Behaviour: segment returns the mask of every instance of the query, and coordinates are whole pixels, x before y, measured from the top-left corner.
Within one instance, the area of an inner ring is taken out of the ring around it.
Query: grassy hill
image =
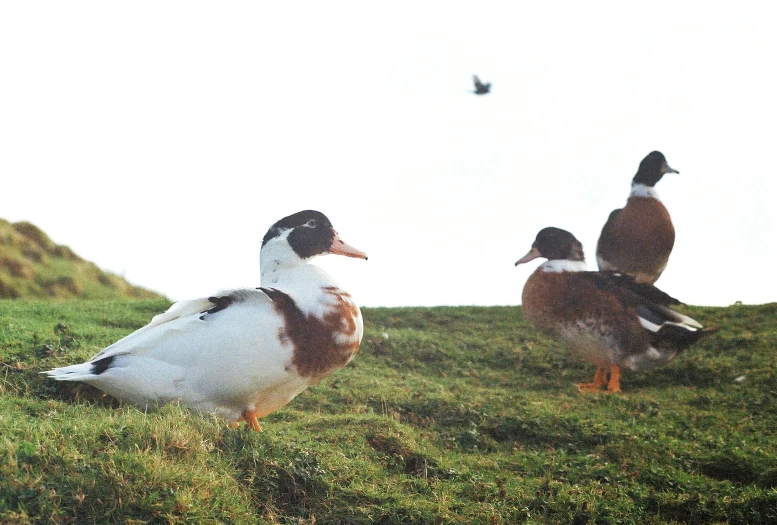
[[[679,357],[672,365],[647,373],[623,373],[621,395],[579,395],[572,383],[591,380],[595,368],[568,355],[559,345],[531,330],[518,307],[365,309],[366,335],[362,350],[349,367],[301,395],[287,407],[263,420],[264,433],[229,429],[223,422],[173,406],[147,414],[133,407],[124,406],[86,386],[53,382],[39,375],[40,370],[81,360],[145,323],[168,304],[163,301],[67,301],[60,303],[0,300],[0,523],[276,523],[293,524],[484,523],[774,523],[777,519],[777,304],[720,308],[686,308],[686,312],[723,330]]]
[[[121,299],[132,298],[143,299],[160,298],[160,295],[129,283],[121,277],[101,270],[96,265],[81,258],[66,246],[56,244],[42,231],[33,224],[26,222],[10,223],[0,218],[0,298],[74,298],[97,299]]]

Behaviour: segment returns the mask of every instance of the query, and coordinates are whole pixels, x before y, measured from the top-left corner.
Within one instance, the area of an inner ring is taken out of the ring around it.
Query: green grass
[[[579,395],[572,383],[591,380],[595,368],[567,354],[559,345],[532,330],[517,307],[365,309],[366,336],[360,353],[347,368],[306,392],[283,409],[263,420],[263,433],[232,430],[220,421],[173,406],[150,413],[119,404],[89,387],[46,380],[38,371],[86,359],[108,344],[143,324],[168,305],[164,301],[66,302],[0,301],[0,522],[5,523],[395,523],[764,523],[777,521],[777,305],[684,309],[705,323],[723,328],[668,366],[648,373],[623,373],[623,395]]]
[[[66,246],[56,244],[41,230],[31,223],[25,222],[11,223],[0,218],[0,298],[78,298],[107,300],[132,298],[141,299],[161,298],[159,294],[131,284],[119,276],[102,270],[92,263],[82,259]]]

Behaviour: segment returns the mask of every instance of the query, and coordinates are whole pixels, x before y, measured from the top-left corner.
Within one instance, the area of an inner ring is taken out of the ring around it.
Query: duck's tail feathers
[[[712,327],[697,329],[692,329],[685,326],[671,323],[673,324],[664,324],[656,334],[653,342],[655,347],[671,347],[676,349],[678,353],[699,340],[718,331],[720,327]]]
[[[711,327],[705,328],[696,320],[673,310],[665,306],[653,303],[637,305],[636,310],[640,321],[647,334],[651,347],[658,353],[654,356],[657,360],[667,362],[672,360],[684,350],[701,339],[718,331],[720,327]]]
[[[94,363],[88,362],[64,367],[56,368],[46,371],[40,373],[42,373],[53,379],[61,381],[84,381],[95,377]]]
[[[690,329],[698,330],[703,328],[701,324],[691,317],[681,314],[663,305],[652,303],[645,303],[636,306],[637,313],[644,328],[652,332],[657,332],[662,327],[667,324],[674,324],[686,327]]]
[[[662,356],[664,361],[671,361],[687,348],[695,343],[699,340],[718,331],[721,327],[711,327],[699,329],[690,329],[686,326],[674,324],[666,324],[654,335],[651,342],[651,346],[657,350]]]

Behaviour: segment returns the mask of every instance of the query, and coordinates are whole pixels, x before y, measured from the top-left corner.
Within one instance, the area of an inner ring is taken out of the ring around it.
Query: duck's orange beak
[[[525,263],[542,256],[537,248],[533,246],[531,250],[523,257],[516,262],[515,265],[516,266],[520,264]]]
[[[367,260],[368,258],[367,254],[356,248],[349,245],[342,240],[336,231],[334,238],[330,247],[326,253],[340,255]]]

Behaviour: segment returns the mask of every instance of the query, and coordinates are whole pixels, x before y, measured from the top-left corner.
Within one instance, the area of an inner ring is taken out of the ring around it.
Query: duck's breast
[[[616,215],[611,225],[607,225],[601,239],[597,252],[597,258],[602,269],[616,269],[635,276],[639,282],[654,283],[666,267],[675,239],[675,231],[667,209],[659,200],[651,198],[630,197],[625,208]]]
[[[313,306],[304,298],[296,300],[285,292],[271,288],[261,288],[272,299],[274,308],[284,321],[281,339],[292,347],[291,363],[296,373],[314,383],[346,365],[358,351],[363,332],[363,323],[360,311],[349,294],[338,287],[328,285],[320,288],[320,293]]]

